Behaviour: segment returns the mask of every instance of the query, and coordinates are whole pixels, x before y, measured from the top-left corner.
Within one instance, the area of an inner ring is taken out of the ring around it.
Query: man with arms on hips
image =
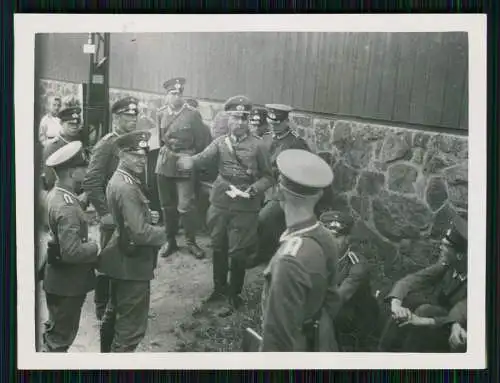
[[[89,201],[94,207],[100,219],[100,244],[103,249],[109,240],[115,228],[108,206],[106,195],[106,187],[118,164],[118,151],[115,143],[117,138],[136,129],[138,110],[138,99],[131,97],[125,97],[115,102],[111,109],[113,116],[113,131],[100,139],[93,149],[83,187],[87,195]],[[108,300],[109,294],[109,286],[108,278],[98,272],[97,277],[94,299],[97,319],[102,319]]]
[[[150,282],[154,277],[154,270],[157,264],[157,255],[159,248],[166,243],[166,236],[163,228],[156,226],[141,185],[141,177],[145,170],[148,142],[151,136],[150,131],[136,131],[121,136],[115,141],[119,152],[119,164],[107,186],[107,198],[109,210],[117,227],[101,255],[98,270],[110,278],[110,298],[104,316],[101,328],[101,352],[133,352],[144,336],[147,328],[148,314],[150,303]]]
[[[98,243],[88,240],[88,225],[77,196],[81,188],[86,164],[82,152],[82,145],[80,141],[76,141],[67,144],[53,153],[47,160],[46,165],[54,170],[56,177],[56,183],[48,197],[48,207],[49,225],[52,236],[47,249],[47,263],[44,270],[43,287],[45,291],[49,318],[43,336],[43,351],[48,352],[66,352],[72,344],[78,332],[82,306],[88,292],[93,289],[95,280],[94,269],[100,249]]]
[[[196,175],[191,171],[187,172],[177,169],[177,159],[181,156],[189,156],[201,152],[211,140],[209,131],[203,123],[200,113],[195,108],[184,102],[182,97],[186,80],[180,77],[168,80],[163,84],[167,94],[167,106],[161,117],[160,129],[158,130],[159,140],[162,144],[159,151],[155,172],[157,176],[158,194],[163,214],[163,219],[168,240],[168,246],[159,254],[163,257],[168,257],[179,249],[176,238],[180,219],[185,233],[187,250],[198,259],[204,258],[204,252],[198,245],[196,241],[197,221],[198,220],[195,199]]]
[[[248,125],[248,116],[252,107],[251,101],[246,96],[235,96],[226,101],[224,109],[229,117],[228,122],[231,133],[217,138],[202,152],[192,157],[179,158],[178,166],[182,169],[189,169],[216,164],[218,168],[218,173],[211,192],[209,209],[207,215],[207,225],[210,232],[213,254],[213,268],[214,290],[207,302],[224,300],[227,295],[232,306],[237,309],[243,302],[241,296],[246,270],[247,259],[255,250],[257,243],[257,226],[258,212],[261,206],[264,193],[273,183],[268,155],[260,139],[250,133]],[[227,286],[227,277],[230,262],[229,292]]]

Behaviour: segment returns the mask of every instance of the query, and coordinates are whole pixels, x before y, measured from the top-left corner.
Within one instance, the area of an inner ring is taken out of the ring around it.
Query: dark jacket
[[[142,191],[140,179],[119,167],[110,180],[107,189],[107,198],[110,212],[116,225],[116,228],[110,240],[101,254],[98,269],[101,272],[115,279],[145,281],[153,279],[157,261],[157,253],[159,249],[166,241],[165,229],[153,225],[147,199]]]
[[[65,296],[76,296],[83,295],[94,288],[94,269],[97,259],[98,246],[94,241],[88,241],[88,226],[84,213],[76,196],[72,193],[57,186],[51,191],[48,197],[49,225],[51,231],[59,243],[60,253],[60,261],[54,264],[47,264],[45,269],[44,282],[44,290],[48,293]]]
[[[104,136],[95,146],[93,150],[85,179],[83,183],[83,190],[87,193],[89,201],[94,207],[97,212],[101,217],[105,215],[109,212],[106,197],[106,187],[118,164],[118,149],[115,144],[118,134],[113,132]]]
[[[441,259],[434,264],[415,273],[408,275],[397,282],[390,293],[386,296],[386,301],[390,301],[393,297],[403,301],[411,292],[423,292],[427,290],[432,290],[431,300],[433,304],[441,306],[449,311],[447,316],[439,318],[434,318],[439,326],[455,322],[460,323],[462,327],[466,327],[467,319],[467,275],[461,275],[445,260]]]

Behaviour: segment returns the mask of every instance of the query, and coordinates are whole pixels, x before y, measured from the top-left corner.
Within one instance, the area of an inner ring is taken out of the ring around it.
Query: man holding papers
[[[249,132],[248,117],[252,107],[251,101],[246,96],[235,96],[226,101],[224,108],[229,117],[228,121],[230,133],[217,138],[202,152],[193,156],[183,156],[179,158],[177,165],[182,171],[214,163],[218,164],[218,175],[210,195],[210,207],[207,214],[207,225],[210,231],[213,253],[213,268],[214,290],[207,302],[223,300],[227,297],[234,308],[238,308],[243,302],[240,294],[243,288],[247,258],[256,250],[258,213],[262,203],[264,193],[273,183],[271,168],[268,156],[262,140]],[[228,269],[230,272],[229,289],[227,285]]]

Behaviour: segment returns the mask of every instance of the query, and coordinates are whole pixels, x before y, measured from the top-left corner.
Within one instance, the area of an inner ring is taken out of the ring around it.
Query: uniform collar
[[[61,185],[57,185],[56,183],[55,189],[68,194],[72,197],[76,199],[78,199],[78,198],[74,193],[63,186]]]
[[[275,134],[273,131],[272,134],[273,139],[280,140],[284,138],[290,134],[291,133],[291,129],[289,128],[288,127],[285,131],[279,134]]]
[[[71,142],[73,141],[71,141],[66,138],[60,133],[59,132],[58,137],[66,144],[67,144]]]
[[[118,168],[117,171],[118,172],[126,176],[131,178],[135,183],[140,184],[141,184],[140,180],[134,175],[130,172],[127,171],[122,168]]]
[[[167,107],[167,114],[170,115],[178,115],[184,108],[186,104],[185,103],[176,111],[173,110],[169,104]]]
[[[286,229],[282,234],[280,238],[280,242],[286,241],[292,237],[294,237],[305,233],[315,229],[320,226],[320,222],[313,218],[309,220]]]
[[[239,138],[238,138],[232,134],[230,134],[230,136],[231,140],[235,143],[239,143],[243,141],[247,138],[249,137],[249,133],[247,133]]]

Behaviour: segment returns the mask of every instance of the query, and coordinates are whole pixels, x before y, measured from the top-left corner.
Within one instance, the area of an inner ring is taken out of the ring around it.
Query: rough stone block
[[[458,208],[467,209],[468,207],[468,190],[467,185],[460,184],[450,185],[449,183],[448,188],[449,200],[452,204]]]
[[[306,129],[312,129],[313,125],[313,120],[312,116],[304,114],[299,114],[291,112],[290,117],[290,121],[294,124],[299,128]]]
[[[352,122],[343,120],[339,120],[334,123],[333,138],[333,143],[342,147],[342,145],[350,141],[351,140],[352,126],[351,128]]]
[[[360,196],[368,195],[372,196],[377,194],[381,191],[384,186],[385,178],[384,174],[374,172],[366,171],[361,173],[358,182],[357,187],[357,191]]]
[[[432,215],[428,207],[418,199],[389,193],[383,193],[372,200],[373,216],[375,226],[379,232],[387,238],[394,241],[399,241],[405,238],[418,238],[431,224]]]
[[[351,238],[350,238],[353,251],[362,253],[368,260],[372,260],[380,264],[387,265],[391,265],[397,253],[396,247],[389,242],[383,239],[372,230],[362,221],[357,221],[353,228]]]
[[[444,173],[448,184],[451,185],[468,185],[468,165],[467,161],[463,161],[455,166],[446,169]]]
[[[401,132],[397,133],[392,133],[387,135],[382,146],[381,151],[379,156],[380,160],[387,163],[392,162],[396,160],[402,159],[406,159],[411,153],[408,135]]]
[[[415,189],[414,184],[416,180],[418,175],[418,171],[413,165],[405,164],[396,164],[389,167],[388,174],[388,186],[390,190],[399,192],[404,193],[414,193]]]
[[[423,170],[424,174],[436,174],[440,173],[443,169],[447,168],[452,165],[453,165],[453,161],[450,157],[446,156],[442,153],[438,152],[434,150],[430,150],[425,156],[423,166]]]
[[[421,148],[418,147],[413,150],[412,162],[419,165],[423,164],[425,154],[425,150],[422,148]]]
[[[315,134],[315,138],[316,146],[318,151],[331,151],[333,146],[332,143],[332,139],[333,121],[326,119],[314,118],[313,125]]]
[[[365,221],[368,221],[370,218],[370,199],[365,196],[361,197],[355,195],[350,198],[350,203],[351,207],[355,212],[359,214],[360,218]]]
[[[429,181],[427,186],[426,195],[426,200],[432,211],[436,211],[440,209],[444,204],[448,198],[448,194],[445,182],[441,177],[432,177]]]
[[[333,185],[332,183],[334,191],[339,191],[344,192],[352,190],[356,184],[358,172],[355,170],[347,166],[343,163],[338,163],[333,170],[334,176]]]
[[[353,133],[352,133],[355,138],[360,138],[365,141],[374,141],[381,140],[386,136],[387,129],[379,125],[366,124],[362,123],[353,123]]]
[[[361,169],[367,167],[372,158],[372,154],[373,150],[370,142],[367,142],[362,139],[358,137],[346,147],[346,149],[344,157],[347,164],[356,169]]]
[[[456,213],[454,209],[451,208],[449,204],[445,204],[436,214],[433,222],[430,237],[438,240],[442,238],[450,226],[450,223],[453,217]]]
[[[426,133],[420,132],[415,132],[413,138],[413,146],[416,147],[425,149],[430,139],[431,135]]]

